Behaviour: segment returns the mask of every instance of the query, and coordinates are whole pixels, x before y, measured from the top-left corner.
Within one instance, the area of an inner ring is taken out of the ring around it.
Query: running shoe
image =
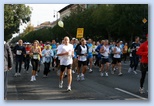
[[[75,72],[73,69],[72,71],[73,75]]]
[[[104,73],[102,72],[100,74],[102,78],[104,75]]]
[[[34,81],[34,77],[32,76],[31,75],[31,80],[29,81]]]
[[[32,65],[30,61],[29,65],[32,67]]]
[[[81,76],[77,75],[77,81],[80,81],[80,77]]]
[[[89,73],[92,73],[94,71],[91,69],[89,69]]]
[[[84,75],[81,75],[81,80],[85,80]]]
[[[18,76],[21,76],[20,72],[19,74],[18,72]]]
[[[38,73],[36,73],[36,77],[38,77]]]
[[[128,71],[129,74],[132,70],[132,68],[129,68]]]
[[[137,73],[134,69],[133,73],[134,71],[134,74],[138,74]]]
[[[121,72],[117,75],[121,76],[123,74]]]
[[[33,75],[33,80],[36,81],[36,77],[34,76]]]
[[[106,72],[105,73],[105,74],[108,78],[108,73]]]
[[[116,67],[115,70],[118,70],[118,67]]]
[[[71,86],[68,86],[67,91],[71,91]]]
[[[65,79],[67,76],[67,74],[65,74],[64,77]]]
[[[14,73],[16,74],[13,76],[17,77],[18,75],[18,73]]]
[[[144,88],[142,88],[140,87],[139,91],[141,94],[145,93]]]
[[[63,88],[63,81],[60,81],[59,84],[59,88]]]

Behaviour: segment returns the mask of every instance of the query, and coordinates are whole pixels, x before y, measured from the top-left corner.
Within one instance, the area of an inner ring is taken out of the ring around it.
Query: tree
[[[23,24],[21,23],[28,23],[26,22],[30,21],[31,10],[30,7],[23,4],[5,4],[4,7],[4,40],[6,41],[8,40],[13,36],[11,35],[19,32],[19,26]]]
[[[34,27],[33,24],[32,26],[30,22],[27,26],[27,28],[26,26],[22,34],[19,35],[24,36],[26,35],[30,32],[34,31]]]
[[[104,4],[99,4],[101,5],[96,5],[95,7],[91,7],[84,10],[78,5],[77,9],[72,11],[70,15],[63,18],[64,26],[64,28],[62,28],[57,25],[55,27],[47,29],[41,29],[37,31],[33,31],[28,34],[24,36],[24,39],[30,40],[33,39],[40,39],[45,42],[46,38],[49,38],[46,40],[52,39],[56,39],[60,40],[65,36],[69,36],[70,38],[75,37],[76,37],[76,34],[77,28],[84,28],[84,38],[88,39],[89,38],[90,38],[96,41],[104,39],[114,40],[118,40],[118,39],[122,40],[126,42],[132,42],[132,40],[135,36],[139,36],[143,38],[143,32],[148,34],[148,22],[145,23],[145,24],[141,21],[145,18],[148,19],[148,5],[146,4],[112,4],[108,5]]]
[[[133,42],[132,41],[134,37],[134,36],[138,36],[143,37],[142,34],[143,36],[143,24],[142,19],[144,18],[148,19],[148,5],[146,4],[132,4],[122,5],[118,4],[120,5],[115,5],[114,10],[114,30],[116,31],[114,31],[117,37],[118,38],[122,39]],[[148,27],[146,23],[146,27],[148,30]]]

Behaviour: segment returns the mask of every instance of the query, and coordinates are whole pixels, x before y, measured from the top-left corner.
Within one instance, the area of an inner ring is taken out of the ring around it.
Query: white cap
[[[50,44],[46,44],[46,46],[50,46]]]
[[[27,42],[22,43],[25,44],[27,44]]]
[[[76,40],[76,38],[72,38],[72,40]]]
[[[30,44],[28,41],[26,44]]]

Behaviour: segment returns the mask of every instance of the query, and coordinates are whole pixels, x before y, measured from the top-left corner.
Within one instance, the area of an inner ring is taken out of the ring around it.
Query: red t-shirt
[[[40,44],[41,50],[41,52],[44,48],[44,44]]]
[[[148,63],[148,41],[145,41],[145,42],[141,44],[141,45],[136,53],[136,54],[141,56],[141,63]]]
[[[30,53],[31,48],[30,47],[26,47],[26,51],[29,51]]]

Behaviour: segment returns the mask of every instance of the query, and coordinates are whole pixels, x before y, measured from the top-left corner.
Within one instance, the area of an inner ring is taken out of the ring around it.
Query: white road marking
[[[127,94],[138,98],[144,100],[148,100],[148,99],[140,96],[127,91],[119,88],[114,88],[117,90]]]

